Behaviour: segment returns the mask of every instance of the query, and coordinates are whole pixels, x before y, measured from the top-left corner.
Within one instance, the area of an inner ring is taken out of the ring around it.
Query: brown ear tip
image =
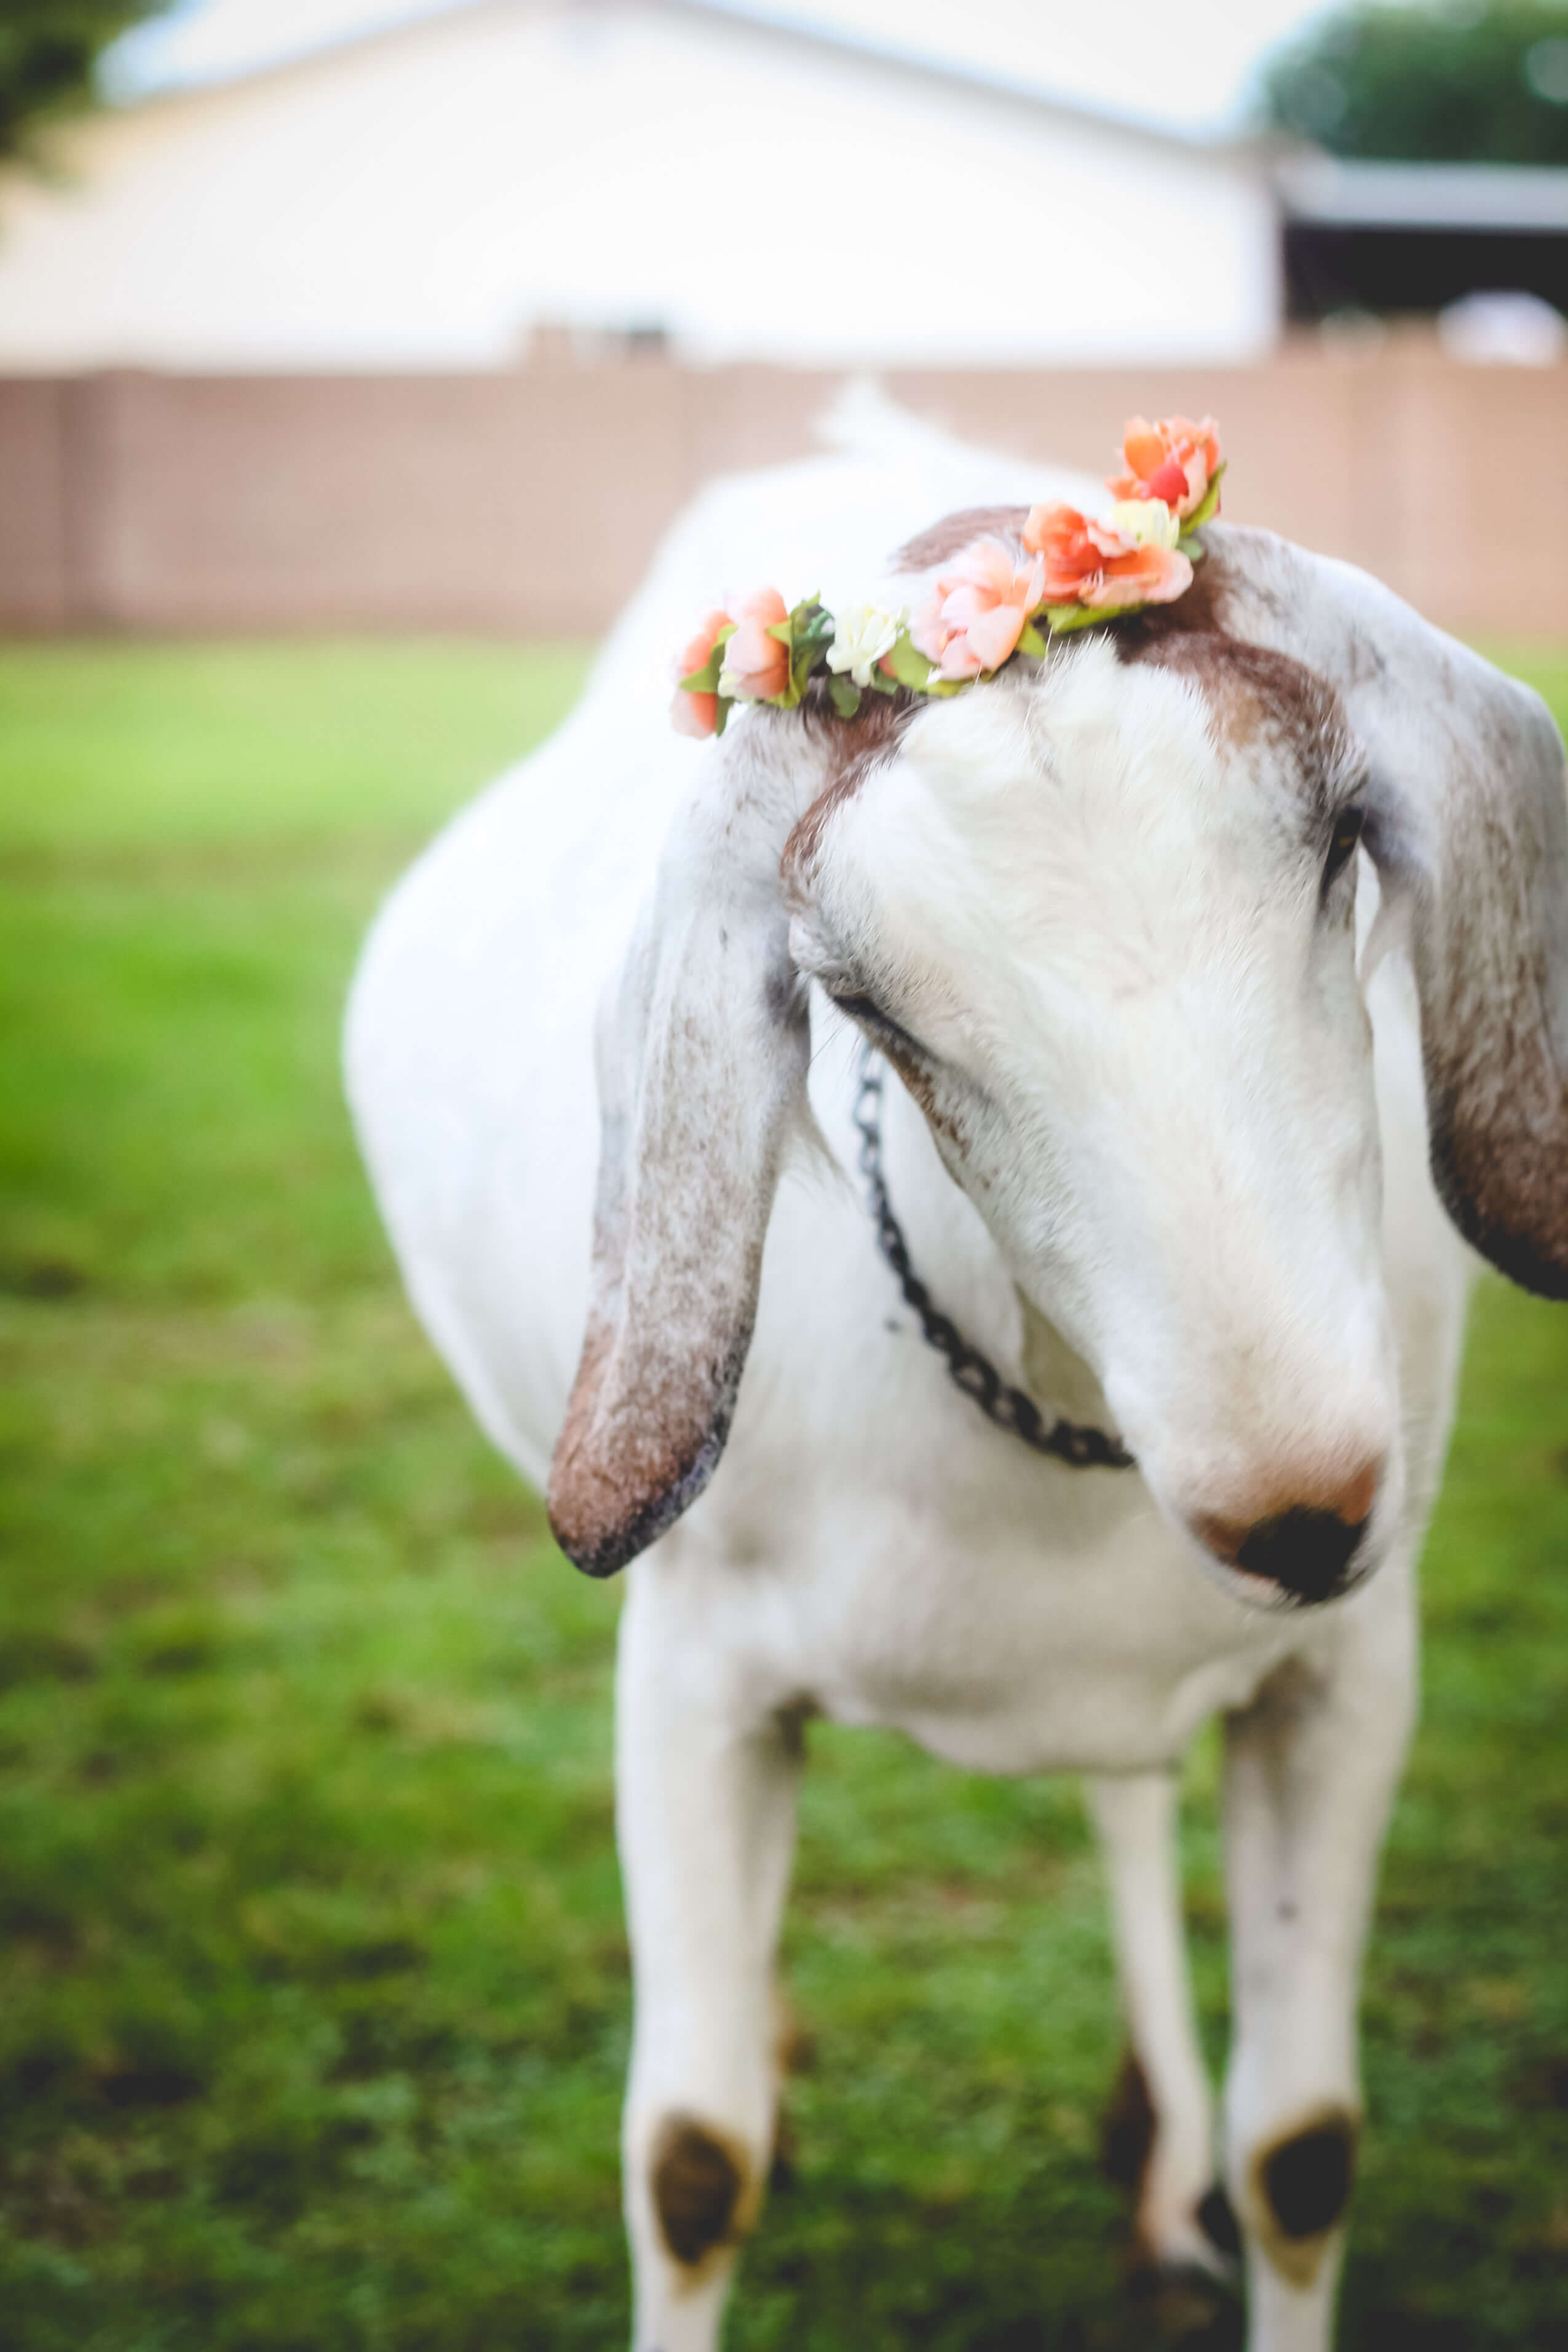
[[[619,1572],[635,1554],[635,1549],[619,1542],[614,1533],[607,1536],[579,1529],[559,1516],[552,1505],[546,1507],[550,1526],[558,1547],[574,1567],[584,1574],[596,1580],[605,1580]]]
[[[1533,1241],[1510,1237],[1489,1236],[1476,1244],[1506,1278],[1529,1293],[1554,1303],[1568,1303],[1568,1254],[1543,1252]]]
[[[640,1532],[641,1512],[618,1513],[602,1492],[584,1491],[584,1483],[572,1474],[577,1464],[562,1465],[559,1454],[549,1483],[546,1498],[547,1517],[557,1545],[571,1563],[585,1575],[601,1580],[618,1573],[652,1537]]]
[[[1531,1171],[1534,1181],[1511,1186],[1495,1170],[1476,1171],[1462,1167],[1450,1138],[1440,1130],[1434,1133],[1431,1164],[1435,1183],[1450,1218],[1466,1241],[1510,1281],[1531,1294],[1556,1302],[1568,1301],[1568,1198],[1563,1198],[1553,1168],[1542,1168],[1542,1157],[1516,1148],[1511,1159]],[[1557,1152],[1543,1157],[1555,1163]]]
[[[728,1409],[704,1432],[681,1463],[651,1480],[600,1461],[590,1450],[562,1438],[547,1489],[546,1505],[551,1527],[560,1549],[581,1572],[600,1580],[616,1574],[667,1532],[705,1489],[722,1451],[730,1418]]]

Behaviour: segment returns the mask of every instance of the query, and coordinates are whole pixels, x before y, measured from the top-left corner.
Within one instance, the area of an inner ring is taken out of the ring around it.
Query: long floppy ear
[[[760,713],[710,753],[700,788],[675,823],[622,973],[602,1008],[596,1054],[603,1133],[594,1232],[593,1293],[584,1349],[552,1466],[547,1504],[556,1538],[577,1567],[593,1576],[611,1575],[667,1529],[705,1488],[724,1445],[755,1318],[763,1244],[789,1125],[803,1097],[809,1047],[805,996],[790,962],[778,866],[784,844],[805,803]]]
[[[1568,786],[1562,738],[1540,698],[1424,621],[1394,594],[1350,566],[1307,555],[1261,532],[1222,530],[1215,583],[1226,628],[1297,656],[1335,684],[1373,767],[1367,841],[1386,890],[1408,894],[1435,1184],[1454,1223],[1469,1242],[1515,1283],[1549,1297],[1568,1298]]]

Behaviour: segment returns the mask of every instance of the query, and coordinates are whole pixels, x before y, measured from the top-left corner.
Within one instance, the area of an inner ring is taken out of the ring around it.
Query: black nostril
[[[1329,1600],[1344,1589],[1349,1565],[1365,1530],[1365,1519],[1350,1525],[1333,1512],[1299,1507],[1254,1524],[1236,1553],[1237,1563],[1249,1573],[1268,1580],[1303,1601],[1316,1603]]]

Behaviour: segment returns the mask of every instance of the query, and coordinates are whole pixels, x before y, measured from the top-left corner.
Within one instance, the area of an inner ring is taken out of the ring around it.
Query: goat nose
[[[1194,1523],[1202,1538],[1219,1557],[1306,1604],[1318,1604],[1337,1596],[1349,1584],[1351,1566],[1363,1539],[1379,1483],[1380,1465],[1367,1465],[1331,1496],[1321,1492],[1310,1500],[1284,1500],[1271,1510],[1250,1518],[1202,1517]]]
[[[1254,1524],[1236,1550],[1236,1564],[1253,1575],[1268,1579],[1301,1601],[1319,1604],[1343,1590],[1349,1566],[1364,1533],[1365,1518],[1349,1524],[1332,1511],[1297,1507]]]

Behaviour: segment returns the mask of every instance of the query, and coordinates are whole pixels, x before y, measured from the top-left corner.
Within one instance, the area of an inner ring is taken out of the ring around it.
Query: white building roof
[[[1172,38],[1169,0],[1118,0],[1114,8],[1055,5],[1048,0],[711,0],[714,7],[940,62],[952,70],[982,64],[996,76],[1064,101],[1203,135],[1233,128],[1252,96],[1258,61],[1273,44],[1321,9],[1319,0],[1184,0],[1179,38]],[[227,79],[395,26],[472,6],[476,0],[183,0],[183,4],[124,37],[110,54],[111,69],[121,89],[144,96],[158,88]]]

